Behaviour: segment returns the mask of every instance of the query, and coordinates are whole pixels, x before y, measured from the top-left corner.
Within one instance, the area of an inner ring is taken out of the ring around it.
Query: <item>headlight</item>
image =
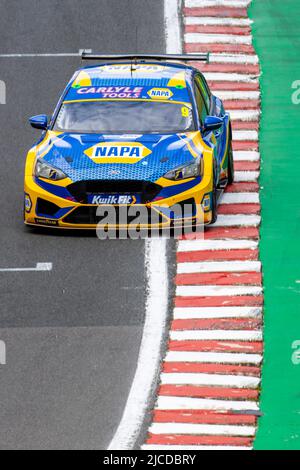
[[[200,158],[194,159],[196,160],[191,163],[187,164],[170,171],[165,174],[164,177],[165,178],[172,180],[176,180],[185,179],[191,178],[199,176],[202,176],[203,172],[203,159],[199,157]]]
[[[40,159],[37,159],[35,167],[35,176],[47,179],[54,180],[59,180],[63,179],[67,177],[64,172],[54,167],[48,163]]]

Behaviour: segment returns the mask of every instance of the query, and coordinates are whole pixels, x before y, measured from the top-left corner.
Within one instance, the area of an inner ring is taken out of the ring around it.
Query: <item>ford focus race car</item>
[[[186,222],[193,224],[208,224],[216,221],[218,194],[233,181],[233,163],[230,119],[224,108],[221,100],[212,94],[203,75],[196,69],[177,60],[203,60],[205,55],[189,56],[127,56],[107,57],[85,54],[86,59],[98,59],[99,64],[82,68],[75,73],[66,87],[50,120],[44,114],[30,118],[31,126],[44,130],[40,139],[28,152],[25,170],[25,193],[24,216],[26,224],[67,228],[95,228],[105,222],[110,209],[114,208],[115,216],[109,223],[116,226],[129,225],[141,213],[147,213],[147,219],[142,221],[141,225],[162,227],[180,225]],[[126,221],[118,219],[122,207],[128,209]]]

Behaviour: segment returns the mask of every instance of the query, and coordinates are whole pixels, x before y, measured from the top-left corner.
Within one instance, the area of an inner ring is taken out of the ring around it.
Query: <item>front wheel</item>
[[[215,182],[215,178],[214,178],[212,194],[212,218],[210,224],[212,224],[216,222],[217,218],[217,211],[218,201],[217,190]]]

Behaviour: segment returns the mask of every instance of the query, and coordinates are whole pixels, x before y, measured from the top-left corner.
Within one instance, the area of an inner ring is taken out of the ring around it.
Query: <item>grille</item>
[[[37,214],[51,216],[55,215],[56,213],[60,208],[60,207],[55,204],[41,198],[37,198],[37,203],[36,210]]]
[[[131,195],[141,195],[141,203],[151,202],[159,193],[161,191],[162,187],[156,184],[147,181],[125,180],[88,180],[86,181],[81,181],[70,184],[67,188],[70,193],[78,202],[87,203],[89,194],[106,193],[110,194]]]
[[[120,220],[120,206],[109,206],[106,211],[105,206],[101,206],[103,210],[103,215],[99,216],[96,215],[98,207],[96,206],[83,206],[75,209],[64,218],[63,222],[71,224],[97,225],[102,219],[104,224],[108,222],[103,220],[108,215],[110,210],[115,210],[114,215],[116,216],[112,218],[111,225],[116,225],[123,224],[127,225],[134,221],[139,215],[139,211],[137,206],[133,206],[137,209],[136,210],[134,215],[128,215],[126,210],[127,218],[124,220],[125,209],[122,213],[122,216]],[[146,220],[142,219],[139,221],[143,224],[151,224],[151,222],[155,224],[164,222],[165,220],[161,214],[154,210],[145,206],[141,209],[146,216]]]

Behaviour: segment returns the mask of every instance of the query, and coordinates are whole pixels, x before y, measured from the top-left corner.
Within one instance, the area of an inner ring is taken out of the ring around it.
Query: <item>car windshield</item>
[[[67,103],[63,103],[55,121],[54,130],[61,131],[88,133],[169,133],[185,132],[195,130],[193,118],[192,108],[190,104],[182,103],[164,102],[145,100],[146,101],[112,100],[100,100],[96,101],[86,101]]]

